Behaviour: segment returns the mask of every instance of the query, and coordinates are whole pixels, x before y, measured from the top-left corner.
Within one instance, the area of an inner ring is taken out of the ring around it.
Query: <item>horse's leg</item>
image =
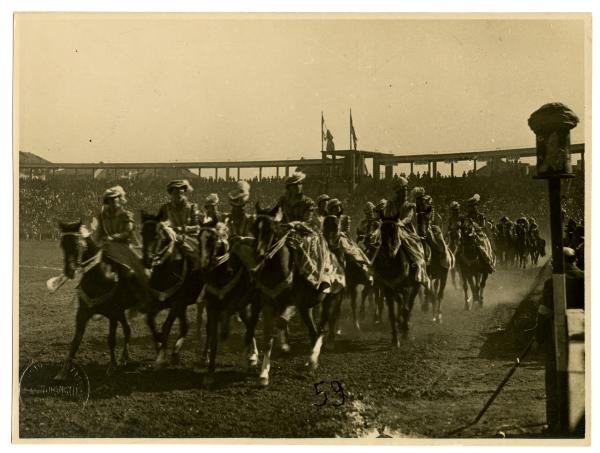
[[[448,276],[448,270],[443,271],[439,280],[439,284],[437,294],[437,302],[436,300],[437,308],[437,321],[440,325],[442,322],[442,313],[441,306],[443,299]]]
[[[156,327],[156,318],[157,312],[151,312],[146,315],[146,322],[152,334],[155,348],[156,352],[160,351],[161,343],[161,338],[159,333]]]
[[[179,311],[178,317],[179,321],[179,336],[175,344],[174,349],[171,356],[171,362],[174,364],[178,364],[180,361],[180,352],[182,348],[189,329],[189,326],[187,318],[187,307],[183,306]]]
[[[438,308],[437,299],[439,283],[439,278],[435,278],[431,277],[431,289],[427,292],[428,298],[428,303],[431,303],[432,309],[432,320],[434,323],[437,322],[438,312]]]
[[[468,290],[470,277],[466,271],[463,271],[461,274],[464,294],[464,309],[467,311],[471,310],[471,299],[469,296]]]
[[[384,307],[384,302],[385,304],[383,290],[379,287],[376,293],[376,311],[377,309],[376,323],[378,324],[382,322],[383,311]]]
[[[307,328],[311,347],[313,346],[316,341],[318,335],[313,316],[313,312],[305,305],[301,305],[299,308],[300,315]],[[322,315],[319,324],[321,326],[323,318],[327,319],[325,313],[321,310]]]
[[[197,351],[199,359],[197,359],[196,364],[196,368],[200,368],[204,363],[205,365],[208,352],[208,340],[205,341],[204,349],[201,349],[202,339],[203,313],[205,309],[205,301],[202,293],[198,299],[196,303],[196,332],[198,343],[198,347]]]
[[[116,371],[117,367],[117,363],[115,354],[116,344],[116,333],[118,325],[118,321],[116,316],[115,316],[111,312],[111,316],[109,318],[109,326],[108,343],[110,354],[110,362],[108,368],[106,372],[107,376],[111,376]]]
[[[421,287],[417,292],[421,305],[422,312],[424,313],[428,313],[429,309],[429,292],[425,287]]]
[[[71,343],[69,351],[62,367],[54,379],[59,380],[66,380],[73,360],[80,346],[85,330],[87,323],[92,315],[81,300],[79,300],[79,304],[76,316],[75,334]]]
[[[358,331],[360,331],[360,325],[359,320],[357,314],[357,307],[358,289],[358,285],[353,285],[349,290],[351,302],[352,315],[353,315],[354,328]],[[364,305],[364,298],[363,303]],[[363,292],[364,295],[364,289]]]
[[[331,294],[326,297],[323,302],[322,310],[324,314],[320,321],[316,339],[312,345],[311,353],[309,357],[308,365],[312,371],[318,367],[318,361],[323,344],[324,337],[326,333],[326,326],[329,325],[329,334],[332,341],[335,337],[335,335],[337,319],[336,319],[340,312],[339,308],[341,304],[341,298],[343,297],[343,293]]]
[[[269,383],[270,360],[274,342],[273,333],[273,320],[274,314],[272,305],[265,302],[263,310],[263,323],[264,345],[264,354],[263,361],[259,378],[259,384],[266,387]]]
[[[388,315],[392,331],[392,344],[398,348],[400,347],[398,336],[398,331],[396,317],[396,311],[395,307],[396,303],[393,291],[389,290],[385,290],[385,302],[387,306],[388,310]]]
[[[166,366],[167,362],[166,353],[167,355],[167,350],[168,340],[172,326],[175,320],[178,316],[177,312],[176,307],[177,302],[174,302],[162,327],[161,338],[161,345],[155,363],[155,367],[160,368]]]
[[[122,327],[124,336],[124,343],[121,355],[119,359],[119,366],[123,367],[127,365],[130,359],[128,346],[130,341],[131,335],[131,328],[129,323],[125,315],[124,311],[121,311],[118,319]]]
[[[258,321],[261,309],[260,301],[251,303],[251,309],[250,316],[246,325],[245,341],[246,357],[246,365],[250,367],[256,366],[258,362],[258,352],[255,335],[255,331]]]
[[[480,293],[479,296],[480,306],[483,306],[484,298],[484,290],[486,286],[487,280],[489,274],[485,273],[483,273],[481,277],[479,288]]]
[[[216,357],[218,340],[219,320],[219,311],[214,304],[209,304],[207,307],[207,343],[210,343],[209,350],[210,350],[208,360],[208,371],[204,382],[207,386],[214,382],[214,374],[216,366]]]

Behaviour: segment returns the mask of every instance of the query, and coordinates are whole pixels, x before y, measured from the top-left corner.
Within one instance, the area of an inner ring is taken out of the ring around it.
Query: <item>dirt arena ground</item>
[[[309,374],[304,367],[309,347],[305,329],[297,319],[291,326],[291,353],[274,352],[270,386],[264,390],[257,386],[257,371],[246,371],[241,367],[242,326],[232,320],[232,336],[219,348],[216,383],[208,388],[203,385],[204,371],[193,369],[201,344],[197,336],[196,307],[188,311],[192,325],[179,364],[158,371],[153,368],[155,356],[149,333],[142,318],[132,319],[131,363],[109,379],[105,374],[109,358],[107,344],[108,320],[91,320],[76,360],[88,374],[92,393],[86,405],[53,397],[37,397],[24,399],[19,409],[19,435],[24,438],[67,437],[264,437],[276,438],[339,437],[377,437],[379,431],[393,437],[447,437],[447,433],[471,421],[511,367],[527,339],[522,332],[534,322],[535,304],[544,270],[537,268],[524,271],[500,270],[490,277],[484,308],[467,312],[463,310],[462,292],[449,285],[443,307],[444,324],[434,325],[429,314],[423,313],[418,303],[414,306],[411,336],[398,350],[391,347],[388,322],[375,326],[368,314],[360,334],[351,327],[349,303],[343,305],[342,335],[336,345],[322,352],[319,369]],[[19,353],[20,372],[34,361],[58,365],[65,355],[73,334],[75,309],[74,286],[70,281],[54,295],[47,294],[45,280],[60,273],[62,258],[57,242],[35,242],[20,242]],[[543,363],[535,352],[526,359],[481,421],[456,437],[497,437],[500,430],[508,437],[536,437],[545,421]],[[341,382],[345,400],[332,390],[331,381]],[[324,395],[316,395],[315,383],[329,395],[326,405],[319,407]],[[262,339],[259,323],[258,341]]]

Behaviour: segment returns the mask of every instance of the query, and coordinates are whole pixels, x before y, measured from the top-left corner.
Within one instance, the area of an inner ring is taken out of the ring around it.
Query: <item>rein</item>
[[[184,259],[182,271],[177,281],[173,286],[166,290],[157,290],[150,287],[150,291],[160,302],[164,302],[175,294],[182,286],[187,276],[187,270],[188,266],[186,258]]]
[[[217,297],[221,302],[225,297],[239,282],[243,272],[243,268],[241,266],[233,278],[223,287],[218,287],[209,283],[205,283],[205,291]]]

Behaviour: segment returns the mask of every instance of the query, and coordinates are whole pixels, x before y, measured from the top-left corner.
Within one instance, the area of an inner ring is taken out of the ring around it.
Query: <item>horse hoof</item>
[[[355,330],[360,332],[361,328],[359,323],[358,321],[354,323],[354,328]]]
[[[437,323],[437,318],[435,315],[432,319],[433,324],[434,323]]]
[[[289,344],[287,343],[283,343],[281,346],[281,351],[287,354],[288,353],[291,351],[291,348]]]
[[[267,387],[269,384],[269,377],[261,377],[263,376],[259,377],[259,385],[262,387]]]

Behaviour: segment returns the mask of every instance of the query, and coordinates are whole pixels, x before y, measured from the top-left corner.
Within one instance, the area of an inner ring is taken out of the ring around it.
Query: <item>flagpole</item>
[[[321,113],[321,135],[322,153],[324,150],[324,141],[323,136],[324,138],[324,133],[323,129],[324,121],[323,110]]]
[[[354,191],[356,179],[356,154],[355,150],[356,149],[352,150],[353,128],[351,110],[350,108],[350,139],[351,161],[351,193]]]

